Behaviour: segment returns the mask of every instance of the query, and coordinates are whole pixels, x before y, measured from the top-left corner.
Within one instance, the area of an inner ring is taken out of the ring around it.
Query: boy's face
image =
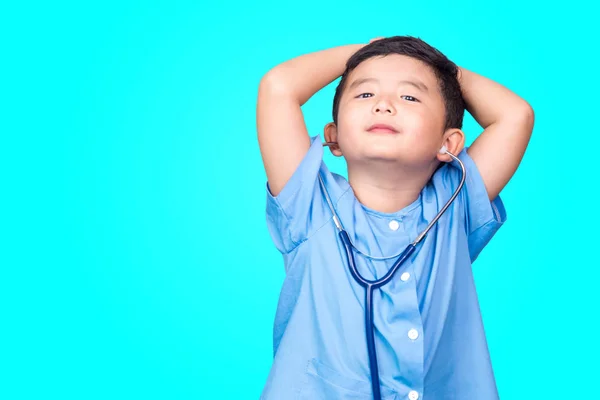
[[[393,54],[368,59],[357,66],[347,77],[346,86],[339,104],[337,127],[326,129],[326,140],[339,142],[339,150],[332,150],[337,155],[343,155],[348,163],[376,161],[394,161],[410,168],[426,168],[435,163],[437,152],[444,143],[445,107],[437,79],[431,69],[421,61],[402,55]],[[397,132],[392,133],[388,132],[368,131],[373,124],[384,124],[393,126]],[[422,87],[418,87],[407,82],[413,82]]]

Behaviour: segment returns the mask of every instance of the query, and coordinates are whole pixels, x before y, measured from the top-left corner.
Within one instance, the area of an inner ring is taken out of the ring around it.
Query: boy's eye
[[[355,97],[360,98],[365,98],[372,97],[373,95],[373,93],[365,92],[367,93],[362,93]],[[406,95],[400,97],[405,98],[407,98],[408,101],[414,102],[418,102],[418,99],[412,96]]]

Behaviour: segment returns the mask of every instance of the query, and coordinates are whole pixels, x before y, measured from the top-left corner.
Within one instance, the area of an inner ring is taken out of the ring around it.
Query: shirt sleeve
[[[456,200],[461,204],[464,211],[465,227],[468,238],[468,243],[471,262],[473,262],[506,220],[506,211],[501,197],[497,196],[494,200],[490,201],[483,180],[475,163],[464,148],[457,157],[463,162],[466,172],[466,176],[464,185]],[[437,172],[442,174],[442,181],[452,186],[452,192],[459,185],[461,178],[460,165],[455,161],[448,165],[443,167]]]
[[[282,253],[287,253],[291,251],[308,238],[313,231],[319,226],[320,218],[324,217],[322,193],[318,179],[320,173],[325,174],[329,172],[323,161],[323,147],[319,135],[311,137],[311,146],[293,174],[277,196],[272,195],[267,181],[266,188],[266,216],[269,233],[277,249]]]

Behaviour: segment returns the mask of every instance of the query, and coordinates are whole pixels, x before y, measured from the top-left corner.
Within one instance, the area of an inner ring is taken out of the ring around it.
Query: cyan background
[[[537,114],[534,134],[522,165],[502,194],[509,219],[473,266],[498,387],[502,400],[597,398],[598,344],[598,176],[596,172],[598,149],[598,12],[592,2],[427,2],[309,1],[298,2],[106,1],[12,4],[0,5],[0,151],[1,191],[0,292],[0,399],[258,399],[271,364],[273,318],[284,271],[281,258],[269,239],[265,218],[265,177],[256,138],[255,109],[259,78],[272,66],[298,55],[348,43],[367,43],[372,37],[408,34],[423,38],[458,64],[500,82],[530,102]],[[320,134],[331,113],[334,85],[327,86],[303,107],[311,135]],[[467,115],[465,129],[470,143],[482,129]],[[326,160],[334,171],[345,174],[344,163],[327,153]]]

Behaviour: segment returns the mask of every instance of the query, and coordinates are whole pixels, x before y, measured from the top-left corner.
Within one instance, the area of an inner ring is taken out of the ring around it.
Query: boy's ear
[[[333,155],[338,157],[342,156],[342,152],[337,143],[338,140],[338,134],[336,125],[332,122],[325,124],[324,131],[325,142],[335,142],[336,144],[329,145],[329,148]]]
[[[439,147],[445,146],[449,152],[456,156],[463,150],[465,142],[465,135],[460,129],[452,128],[444,132],[443,141]],[[437,157],[439,161],[446,162],[450,162],[453,160],[449,155],[445,154],[440,154],[438,153]]]

